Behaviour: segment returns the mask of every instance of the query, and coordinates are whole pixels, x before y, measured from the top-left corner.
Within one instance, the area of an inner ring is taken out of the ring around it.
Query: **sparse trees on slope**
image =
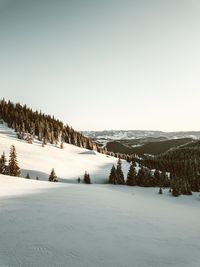
[[[17,155],[16,150],[14,145],[12,145],[10,149],[9,163],[8,166],[8,174],[11,176],[20,176],[20,169],[18,165],[17,159]]]
[[[67,125],[65,126],[61,121],[57,120],[52,116],[43,114],[42,112],[34,111],[25,105],[23,106],[19,104],[20,103],[15,104],[9,101],[7,103],[4,99],[0,101],[0,118],[6,122],[9,126],[15,130],[17,135],[19,139],[24,139],[24,136],[29,136],[32,138],[27,140],[31,143],[33,138],[36,138],[40,141],[42,141],[42,146],[46,145],[47,143],[56,144],[61,141],[71,144],[89,149],[94,149],[102,153],[106,153],[106,149],[100,147],[96,144],[91,139],[84,136]]]

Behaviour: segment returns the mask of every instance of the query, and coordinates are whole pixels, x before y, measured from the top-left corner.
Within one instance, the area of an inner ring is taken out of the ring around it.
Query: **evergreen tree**
[[[90,175],[86,172],[85,172],[83,180],[85,184],[91,184],[91,182]]]
[[[125,183],[124,179],[124,175],[122,169],[122,163],[120,158],[119,157],[117,164],[116,172],[117,176],[117,184],[124,184]]]
[[[143,165],[141,165],[141,167],[138,172],[136,179],[137,185],[139,186],[143,186],[144,185],[144,181],[146,174],[145,169]]]
[[[64,144],[65,143],[61,142],[60,147],[62,150],[64,148]]]
[[[172,191],[172,195],[176,197],[179,197],[177,196],[181,195],[181,185],[180,180],[177,176],[173,174],[172,176],[171,174],[172,184],[171,182]]]
[[[136,184],[136,176],[137,176],[133,162],[130,166],[129,172],[128,172],[126,184],[130,186],[135,186]]]
[[[25,178],[27,179],[30,179],[30,176],[28,172]]]
[[[161,182],[161,176],[159,171],[157,170],[155,170],[154,175],[155,180],[157,184],[160,184]]]
[[[170,185],[169,179],[168,175],[164,172],[163,171],[160,175],[160,187],[169,187]]]
[[[17,155],[16,150],[14,145],[12,145],[10,149],[9,163],[8,166],[8,174],[11,176],[20,176],[20,169],[18,165],[17,159]]]
[[[113,165],[110,172],[109,179],[109,183],[112,184],[116,184],[117,182],[117,178],[116,169],[114,165]]]
[[[182,179],[181,184],[181,194],[186,195],[192,195],[191,187],[189,183],[186,178],[184,179]]]
[[[7,174],[7,168],[6,164],[7,160],[6,159],[5,154],[4,152],[1,156],[0,161],[0,174]]]
[[[58,182],[58,179],[55,173],[55,172],[54,168],[53,168],[49,176],[49,181],[52,182]]]
[[[46,143],[44,137],[42,143],[42,147],[46,147],[45,146]]]
[[[152,175],[151,170],[145,167],[143,167],[143,171],[142,176],[143,174],[141,181],[141,185],[147,187],[152,187],[156,186],[156,181],[154,176]]]

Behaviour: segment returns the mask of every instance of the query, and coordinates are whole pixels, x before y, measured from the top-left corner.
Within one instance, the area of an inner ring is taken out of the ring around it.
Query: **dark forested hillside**
[[[158,155],[163,153],[167,151],[172,148],[177,147],[181,145],[186,144],[192,141],[192,139],[190,138],[184,138],[167,140],[163,140],[160,138],[156,138],[156,140],[152,138],[149,141],[149,137],[147,140],[143,139],[129,140],[121,140],[109,142],[107,143],[106,148],[110,151],[117,153],[117,152],[131,155],[132,154],[136,154],[140,156],[142,156],[145,154]]]
[[[171,173],[172,180],[172,184],[174,179],[174,183],[178,184],[177,186],[179,187],[188,185],[192,191],[200,191],[200,141],[192,141],[190,143],[171,150],[163,154],[156,157],[145,157],[144,164],[150,168],[154,168],[158,169],[162,171],[169,172]]]
[[[23,106],[19,104],[20,103],[15,104],[9,101],[7,103],[4,99],[0,101],[0,119],[6,122],[8,126],[12,128],[16,131],[18,138],[24,139],[28,142],[32,142],[33,138],[37,138],[38,140],[42,141],[44,145],[48,143],[55,144],[58,142],[64,142],[92,150],[95,150],[102,153],[105,153],[105,150],[94,143],[91,139],[84,136],[67,125],[65,125],[60,121],[49,115],[36,111],[34,111],[25,105]]]

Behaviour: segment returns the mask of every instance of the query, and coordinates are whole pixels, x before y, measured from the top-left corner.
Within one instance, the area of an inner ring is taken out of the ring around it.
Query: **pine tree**
[[[116,172],[117,176],[117,184],[124,184],[125,183],[124,179],[124,175],[122,169],[122,165],[121,160],[119,157],[117,164]]]
[[[143,165],[141,165],[141,167],[138,172],[136,179],[136,184],[139,186],[144,186],[144,181],[146,174],[145,169]]]
[[[0,161],[0,174],[5,174],[3,175],[7,174],[7,168],[6,164],[7,160],[6,159],[5,154],[4,152],[1,156]]]
[[[161,186],[159,187],[169,187],[170,185],[168,175],[164,172],[163,171],[160,175],[160,183],[157,183]]]
[[[53,168],[49,176],[49,181],[52,182],[58,182],[58,179],[55,173],[55,172],[54,168]]]
[[[172,195],[176,197],[179,197],[177,196],[181,195],[181,184],[180,180],[177,176],[173,174],[171,177],[172,181]]]
[[[109,179],[109,183],[112,184],[116,184],[117,182],[117,178],[116,169],[114,165],[113,165],[110,172]]]
[[[60,147],[62,150],[64,148],[64,144],[65,143],[61,142]]]
[[[135,186],[136,184],[136,174],[137,176],[133,162],[130,166],[129,172],[128,172],[126,184],[130,186]]]
[[[8,166],[8,174],[11,176],[20,176],[20,169],[18,165],[17,159],[17,155],[16,150],[14,145],[12,145],[10,149],[9,163]]]
[[[160,184],[161,182],[161,176],[159,171],[157,170],[155,170],[154,175],[155,180],[157,184]]]
[[[85,184],[91,184],[91,182],[90,175],[86,172],[85,172],[83,180]]]
[[[46,143],[44,137],[42,143],[42,147],[46,147],[45,146]]]
[[[30,179],[30,176],[28,172],[25,178],[27,179]]]

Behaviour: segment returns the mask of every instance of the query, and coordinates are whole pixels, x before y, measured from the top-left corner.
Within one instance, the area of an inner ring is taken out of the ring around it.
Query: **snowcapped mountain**
[[[163,137],[169,139],[188,138],[199,139],[200,137],[200,131],[177,132],[165,132],[161,131],[135,130],[109,130],[107,131],[83,131],[84,135],[92,138],[97,141],[101,143],[103,143],[114,140],[119,140],[138,139],[151,137],[152,138],[158,138]]]
[[[40,180],[47,180],[52,168],[54,168],[59,179],[59,181],[68,182],[76,182],[78,177],[82,178],[86,170],[90,175],[93,183],[102,183],[106,182],[111,168],[113,164],[116,164],[117,158],[102,154],[92,150],[89,150],[75,146],[70,144],[64,143],[64,149],[60,149],[59,144],[57,146],[49,144],[42,148],[42,143],[34,139],[33,145],[17,138],[16,133],[5,124],[0,124],[0,154],[5,152],[7,157],[9,154],[10,145],[15,145],[17,152],[19,165],[21,169],[22,176],[25,177],[28,172],[31,178],[35,179],[38,176]],[[127,173],[129,164],[123,160],[123,165],[125,173]]]

